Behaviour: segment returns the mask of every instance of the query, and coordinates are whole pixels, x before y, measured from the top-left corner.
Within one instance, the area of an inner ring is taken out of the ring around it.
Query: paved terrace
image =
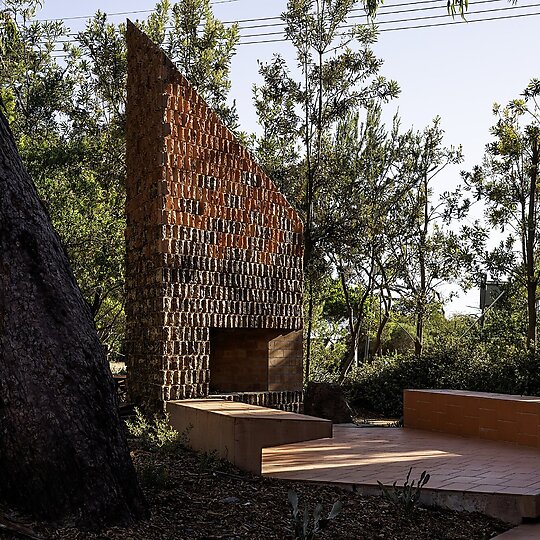
[[[263,449],[263,474],[277,478],[337,485],[369,494],[379,493],[377,480],[389,486],[396,480],[403,483],[410,467],[414,468],[410,479],[417,479],[424,469],[432,476],[423,491],[422,502],[438,504],[458,510],[480,511],[517,524],[523,517],[535,518],[540,516],[540,450],[507,443],[488,441],[413,429],[381,428],[364,428],[344,426],[334,426],[333,438],[315,440]]]

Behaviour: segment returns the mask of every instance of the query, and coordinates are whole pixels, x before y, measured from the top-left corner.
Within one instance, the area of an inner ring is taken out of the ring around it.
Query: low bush
[[[160,451],[165,452],[174,451],[178,448],[187,445],[189,440],[189,429],[186,432],[180,433],[170,426],[168,419],[168,415],[154,415],[153,419],[148,419],[140,410],[135,408],[135,419],[126,421],[127,428],[130,435],[138,440],[143,448],[150,451]]]
[[[532,355],[525,350],[514,346],[503,346],[482,343],[471,346],[451,347],[447,345],[427,350],[421,358],[410,355],[396,354],[375,358],[350,372],[345,383],[345,389],[352,405],[362,407],[389,416],[398,417],[402,415],[404,389],[432,388],[437,389],[455,389],[515,394],[538,395],[540,391],[540,354]]]

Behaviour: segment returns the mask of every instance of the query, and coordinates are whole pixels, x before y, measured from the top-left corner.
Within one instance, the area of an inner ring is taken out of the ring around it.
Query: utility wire
[[[235,21],[221,21],[223,25],[230,24],[239,24],[239,30],[263,28],[280,27],[286,26],[286,22],[280,17],[270,17],[268,18],[239,20]],[[390,11],[379,14],[382,16],[386,16],[394,14],[422,11],[446,9],[446,3],[435,6],[419,7],[401,10]],[[279,19],[280,22],[251,25],[242,25],[242,21],[254,21],[252,22]],[[480,0],[475,2],[475,6],[479,4],[494,3],[502,2],[504,0]],[[368,16],[364,14],[365,15],[352,15],[347,19],[366,19],[370,20]],[[403,6],[427,2],[440,2],[440,0],[423,0],[420,2],[414,2],[403,4]],[[170,25],[166,25],[164,29],[175,29]],[[77,33],[69,33],[65,36],[77,36]],[[351,11],[362,11],[359,9],[355,9]],[[531,6],[523,5],[521,7],[529,7]],[[146,10],[144,13],[149,12],[150,11]],[[376,21],[373,18],[371,22]],[[470,12],[472,15],[474,12]]]
[[[418,1],[404,2],[393,4],[382,5],[378,7],[377,14],[383,14],[386,10],[395,8],[436,3],[441,3],[441,7],[446,7],[446,2],[441,2],[441,0],[416,0]],[[225,21],[220,21],[224,24],[233,24],[247,22],[255,22],[271,20],[281,20],[282,16],[274,16],[270,17],[262,17],[256,18]],[[95,15],[82,15],[80,16],[75,16],[62,18],[44,19],[33,19],[40,22],[53,22],[84,19],[90,19]],[[108,17],[147,13],[152,13],[156,11],[154,8],[149,10],[123,11],[124,12],[103,13]],[[217,0],[211,4],[213,5],[241,1],[239,0]],[[354,8],[350,11],[365,11],[364,8]],[[499,0],[489,0],[492,1],[501,1]]]
[[[390,28],[380,30],[380,33],[404,30],[418,29],[427,28],[474,23],[495,21],[537,16],[540,15],[540,11],[534,13],[520,14],[504,16],[484,18],[465,21],[465,20],[454,21],[442,23],[438,23]],[[288,40],[284,38],[277,38],[279,39],[259,40],[238,43],[238,45],[251,45],[273,43],[284,42]],[[65,58],[70,55],[65,54],[59,55],[51,55],[55,58]],[[348,34],[342,32],[341,34],[337,34],[337,36],[343,36]],[[61,51],[53,51],[56,52],[63,52]]]
[[[243,30],[270,27],[282,27],[287,24],[283,21],[282,22],[259,25],[244,26],[240,26],[238,30]],[[446,7],[445,3],[444,5],[434,6],[423,8],[416,8],[408,10],[402,10],[385,13],[384,15],[398,14],[403,12],[439,9]],[[269,33],[262,33],[240,36],[241,37],[251,37],[262,36],[267,37],[271,35],[278,35],[283,32],[271,32]],[[480,0],[474,5],[499,2],[503,0]],[[532,7],[537,7],[537,4],[532,5],[528,5],[512,6],[512,9],[524,9]],[[412,2],[406,4],[413,4],[438,1],[440,0],[422,0],[419,2]],[[365,18],[365,16],[357,15],[353,15],[347,19],[360,19]],[[379,20],[375,25],[383,24],[387,24],[390,22],[402,22],[400,21],[383,21]],[[75,42],[78,40],[58,40],[59,43],[64,43]],[[76,37],[78,33],[68,33],[66,37]],[[174,29],[174,26],[169,25],[164,27],[166,30]],[[475,12],[470,12],[471,16],[478,13],[483,13],[486,11],[479,11]],[[415,19],[411,18],[409,19],[404,19],[405,21],[414,20],[421,20],[422,18]],[[423,17],[423,19],[436,18],[435,16],[431,17]],[[501,8],[499,10],[510,9],[510,7],[505,8]],[[222,24],[227,24],[233,21],[226,22]],[[439,17],[446,17],[446,14]],[[351,25],[341,27],[351,27]]]
[[[433,10],[446,9],[447,7],[447,3],[443,3],[437,6],[419,7],[401,10],[396,10],[379,13],[379,16],[386,16],[396,14],[412,12]],[[257,25],[242,26],[239,21],[223,21],[223,24],[239,24],[239,30],[267,27],[285,26],[286,22],[281,19],[281,17],[277,17],[282,21],[277,23],[272,23]],[[474,2],[474,5],[490,3],[498,3],[504,0],[480,0]],[[366,14],[362,15],[352,15],[347,19],[366,19],[370,20]],[[402,4],[403,6],[417,4],[413,1],[412,3]],[[435,1],[440,3],[439,0],[426,0],[431,3]],[[370,19],[377,24],[379,17],[376,19]],[[351,11],[360,11],[360,9],[355,9]],[[392,6],[393,7],[397,7],[400,5]],[[520,6],[524,8],[528,6]],[[252,22],[256,22],[255,18]],[[470,12],[472,15],[474,12]]]
[[[533,13],[519,14],[505,16],[495,17],[491,17],[480,19],[463,20],[444,23],[438,23],[416,26],[411,26],[395,28],[383,29],[379,32],[385,32],[392,31],[413,29],[420,28],[427,28],[460,24],[462,24],[492,21],[513,19],[517,18],[521,18],[531,16],[536,16],[540,15],[540,12]]]
[[[441,15],[430,15],[422,17],[414,17],[401,19],[397,19],[385,21],[380,21],[375,25],[378,26],[384,24],[404,23],[416,21],[429,20],[434,19],[447,18],[448,14],[443,14]],[[519,9],[540,7],[540,4],[531,4],[527,6],[511,6],[500,8],[495,8],[483,10],[479,10],[475,12],[471,12],[470,15],[474,15],[481,14]],[[242,35],[241,38],[248,38],[261,36],[265,37],[275,35],[283,35],[283,31],[278,32],[273,32]],[[357,25],[352,24],[345,24],[338,27],[340,29],[351,28]],[[459,20],[453,22],[468,22]],[[469,22],[473,22],[472,18]]]
[[[264,17],[266,18],[247,19],[232,21],[222,21],[223,24],[239,24],[239,30],[243,30],[263,28],[284,27],[286,24],[281,17]],[[440,0],[417,0],[419,1],[399,3],[392,5],[381,6],[380,9],[438,3],[440,5],[400,10],[395,10],[379,13],[380,16],[412,12],[443,9],[446,8],[446,3],[441,3]],[[267,37],[274,35],[279,35],[283,32],[272,32],[268,33],[262,33],[240,36],[240,38],[248,38],[260,36]],[[398,21],[390,21],[378,20],[376,25],[398,22],[408,22],[408,20],[419,20],[437,17],[422,17],[415,19],[406,19]],[[105,15],[125,15],[135,13],[150,13],[156,10],[141,10],[139,11],[110,13]],[[267,20],[279,20],[280,22],[262,24],[258,25],[240,25],[244,22],[258,22]],[[88,19],[88,16],[78,16],[64,19],[44,19],[39,21],[60,21],[76,19]],[[501,10],[508,9],[524,9],[538,6],[536,5],[526,5],[514,6],[507,8],[501,8]],[[503,0],[478,0],[474,5],[499,2]],[[370,19],[365,15],[351,15],[347,20],[356,19]],[[63,43],[76,42],[76,40],[58,40],[59,43]],[[68,33],[66,37],[76,37],[78,33]],[[470,12],[470,15],[487,12],[487,10],[482,11]],[[363,11],[363,8],[355,8],[351,11]],[[222,2],[238,1],[240,0],[219,0]],[[164,29],[174,29],[173,26],[168,25]],[[447,13],[438,17],[446,17]],[[341,27],[345,28],[353,26],[350,25]]]
[[[44,19],[34,19],[35,21],[44,22],[55,22],[71,20],[86,19],[90,19],[95,15],[83,15],[79,16],[76,16],[60,18]],[[105,15],[109,17],[146,13],[152,13],[156,11],[156,9],[151,9],[149,10],[143,10],[129,11],[110,13],[105,13]],[[230,3],[239,1],[241,0],[218,0],[211,2],[211,5]]]
[[[446,26],[456,24],[490,21],[501,19],[501,20],[531,16],[535,16],[539,13],[525,13],[516,15],[464,20],[462,19],[449,21],[442,23],[434,23],[391,28],[385,28],[378,30],[380,33],[384,32],[408,29],[425,28],[439,26]],[[238,45],[244,45],[262,43],[273,43],[287,41],[283,31],[277,31],[275,32],[270,32],[240,35],[240,39],[259,38],[271,37],[271,39],[252,41],[239,41]],[[379,21],[376,26],[387,24],[405,23],[445,18],[449,16],[445,14],[443,15],[430,15],[422,17],[414,17],[384,21]],[[501,8],[495,8],[476,11],[469,14],[473,16],[480,14],[511,11],[517,9],[527,9],[540,7],[540,3],[523,6],[508,6]],[[73,39],[57,39],[54,43],[75,43],[79,40]],[[340,29],[351,28],[356,25],[353,24],[339,26]],[[493,2],[498,0],[483,0],[483,3]],[[341,33],[336,36],[344,36],[348,33]],[[282,36],[275,39],[271,36]],[[55,52],[63,52],[59,50]]]
[[[72,20],[87,19],[89,20],[95,16],[93,15],[79,15],[81,16],[76,16],[60,18],[42,19],[33,19],[37,22],[58,22],[63,21],[61,22]],[[151,13],[156,10],[145,10],[131,11],[111,13],[105,13],[105,15],[109,17],[116,16],[137,14],[146,13]]]
[[[417,29],[437,27],[453,25],[466,24],[491,21],[503,20],[527,17],[531,17],[540,15],[539,11],[534,13],[520,14],[504,16],[484,18],[480,19],[462,20],[440,23],[399,27],[391,28],[387,28],[379,30],[380,33],[393,31]],[[288,40],[284,38],[277,38],[279,39],[261,40],[242,42],[238,43],[238,45],[249,45],[283,42]],[[335,36],[344,36],[348,33],[342,33]]]

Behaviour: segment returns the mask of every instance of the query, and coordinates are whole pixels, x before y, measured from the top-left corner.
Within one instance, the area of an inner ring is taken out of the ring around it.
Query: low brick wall
[[[273,392],[237,392],[231,393],[210,395],[209,397],[213,399],[218,399],[237,402],[291,412],[303,414],[303,391],[275,391]]]
[[[509,442],[532,447],[540,447],[540,397],[522,396],[451,390],[404,390],[404,427],[434,431],[498,441]]]

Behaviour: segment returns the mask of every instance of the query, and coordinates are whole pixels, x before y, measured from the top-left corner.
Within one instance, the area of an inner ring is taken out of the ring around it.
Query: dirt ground
[[[460,513],[441,509],[420,507],[408,512],[379,497],[367,497],[337,488],[303,484],[258,477],[237,470],[230,465],[211,456],[196,453],[181,447],[169,452],[143,449],[137,441],[132,440],[132,454],[151,512],[151,517],[128,527],[114,527],[98,532],[89,532],[70,527],[58,529],[42,524],[26,523],[38,538],[59,540],[106,539],[116,540],[247,539],[275,540],[294,539],[288,496],[289,489],[297,492],[301,510],[305,504],[311,513],[319,502],[323,507],[323,516],[327,515],[335,501],[340,500],[343,505],[342,511],[316,538],[328,540],[406,539],[423,540],[482,540],[491,538],[509,528],[509,525],[477,513]],[[8,532],[2,532],[0,538],[11,539],[26,537]]]

